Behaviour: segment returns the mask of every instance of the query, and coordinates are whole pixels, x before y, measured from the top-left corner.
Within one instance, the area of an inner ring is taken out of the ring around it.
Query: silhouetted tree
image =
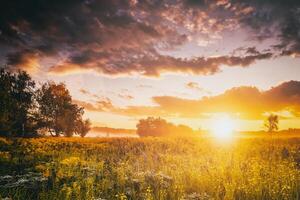
[[[141,119],[137,125],[137,134],[141,136],[161,136],[167,134],[168,130],[168,124],[166,120],[159,118],[148,117],[147,119]]]
[[[57,136],[64,135],[68,137],[72,136],[74,134],[78,134],[84,136],[88,132],[90,124],[88,121],[83,121],[82,116],[84,112],[83,108],[80,107],[72,102],[72,98],[69,92],[63,83],[57,84],[53,82],[48,82],[43,84],[41,88],[37,91],[37,99],[39,110],[38,114],[40,119],[39,125],[46,128],[52,136]]]
[[[4,68],[0,68],[0,136],[9,136],[26,137],[36,135],[38,129],[46,129],[53,135],[58,136],[62,134],[66,136],[71,136],[74,134],[84,137],[90,129],[90,121],[82,119],[84,109],[73,103],[70,95],[64,84],[56,84],[52,82],[45,83],[40,89],[35,90],[35,83],[27,73],[23,71],[19,71],[14,73]]]
[[[80,120],[76,122],[75,133],[80,136],[83,137],[85,137],[88,132],[90,131],[91,127],[91,122],[88,120]]]
[[[271,170],[273,166],[272,161],[273,163],[274,151],[274,141],[275,143],[273,136],[273,132],[278,130],[278,126],[279,120],[277,115],[276,115],[270,114],[272,115],[269,115],[265,123],[265,127],[266,127],[271,136],[271,139],[269,145],[269,164],[270,170]]]
[[[148,117],[147,119],[141,119],[136,126],[137,128],[137,134],[142,137],[149,136],[186,136],[191,135],[195,132],[189,127],[184,125],[179,125],[177,126],[173,124],[168,122],[165,120],[161,118]]]
[[[278,130],[278,127],[279,119],[277,115],[270,114],[272,115],[269,115],[265,123],[265,127],[266,127],[269,133],[273,133],[273,132]]]
[[[0,134],[8,136],[8,135],[15,136],[29,136],[35,133],[36,128],[35,124],[35,120],[31,112],[34,110],[34,93],[35,83],[27,73],[23,71],[18,71],[17,73],[13,73],[1,67],[0,72]]]

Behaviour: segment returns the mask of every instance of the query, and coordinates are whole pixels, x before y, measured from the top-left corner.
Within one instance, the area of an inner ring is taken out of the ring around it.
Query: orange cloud
[[[105,101],[99,104],[98,102],[93,108],[88,103],[85,108],[90,111],[109,112],[121,115],[142,117],[142,116],[180,117],[185,118],[202,118],[215,113],[226,113],[236,115],[243,119],[260,119],[264,118],[265,113],[271,112],[275,112],[279,113],[283,111],[291,112],[295,116],[299,116],[300,110],[300,81],[290,81],[281,84],[266,91],[261,91],[254,87],[236,87],[229,90],[220,95],[209,97],[205,97],[198,100],[186,99],[170,96],[159,96],[153,97],[153,100],[158,106],[131,106],[123,108],[116,107],[109,101]]]
[[[110,99],[108,98],[104,98],[101,100],[99,100],[95,103],[91,103],[79,100],[74,100],[72,101],[82,107],[84,107],[87,111],[98,112],[109,112],[114,110],[114,107]]]
[[[251,119],[258,119],[262,118],[264,113],[286,110],[296,113],[300,111],[300,82],[296,81],[290,81],[281,84],[266,91],[260,91],[254,87],[239,87],[233,88],[220,95],[211,97],[205,97],[199,100],[192,100],[166,96],[154,97],[153,100],[163,109],[168,113],[173,113],[185,117],[200,117],[204,115],[202,114],[224,112],[239,115],[240,118]]]
[[[73,104],[74,103],[84,108],[88,111],[93,111],[100,112],[105,111],[101,108],[97,107],[98,106],[91,103],[83,101],[77,100],[73,100]]]
[[[37,51],[28,50],[24,50],[24,51],[13,53],[8,55],[7,58],[7,63],[10,67],[11,66],[16,69],[21,69],[26,71],[30,73],[34,73],[38,70],[39,64],[40,55],[39,54]]]
[[[70,73],[79,73],[87,71],[87,69],[85,69],[80,66],[76,64],[70,63],[66,64],[68,63],[62,63],[64,64],[59,64],[55,66],[57,67],[52,67],[48,70],[49,74],[62,75],[66,75]]]

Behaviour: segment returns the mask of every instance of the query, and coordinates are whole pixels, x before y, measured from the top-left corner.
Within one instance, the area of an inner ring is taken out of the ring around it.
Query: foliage
[[[16,73],[12,73],[1,68],[0,69],[0,135],[25,136],[34,133],[36,129],[35,124],[35,120],[32,114],[33,105],[34,97],[34,93],[35,83],[27,73],[23,71],[19,71]]]
[[[63,83],[57,84],[53,82],[48,82],[43,84],[41,88],[37,91],[37,100],[39,107],[39,111],[38,115],[39,117],[40,123],[44,127],[53,135],[57,136],[64,135],[70,137],[75,133],[84,137],[89,130],[90,125],[90,121],[83,121],[82,116],[84,112],[82,108],[72,102],[72,98],[69,92],[66,87]]]
[[[277,115],[270,114],[272,115],[268,116],[267,120],[266,121],[265,126],[267,129],[269,133],[271,133],[278,130],[278,126],[279,120]]]
[[[75,124],[75,134],[82,136],[80,137],[85,137],[88,132],[90,131],[91,123],[89,120],[84,120],[80,119],[82,120],[77,120]]]
[[[179,125],[177,126],[173,124],[168,122],[165,120],[161,118],[148,117],[147,119],[141,119],[136,126],[137,128],[137,134],[142,137],[147,136],[189,136],[193,135],[193,131],[190,127],[183,125]]]
[[[81,119],[85,110],[72,102],[72,98],[64,84],[56,84],[53,82],[48,82],[44,84],[37,91],[35,88],[35,83],[27,73],[23,71],[19,71],[15,73],[9,71],[2,68],[0,68],[0,136],[28,137],[37,135],[38,130],[45,129],[49,130],[52,134],[57,136],[61,135],[70,136],[76,134],[84,137],[90,129],[90,121]]]
[[[239,138],[229,144],[221,144],[207,138],[149,138],[116,139],[68,138],[54,138],[20,139],[12,141],[4,140],[0,156],[0,198],[23,199],[56,199],[69,200],[84,199],[88,200],[101,199],[129,199],[180,200],[203,199],[241,199],[245,200],[256,199],[272,199],[276,200],[287,199],[299,199],[300,191],[300,138],[279,138],[275,147],[270,164],[269,151],[265,148],[271,138]]]

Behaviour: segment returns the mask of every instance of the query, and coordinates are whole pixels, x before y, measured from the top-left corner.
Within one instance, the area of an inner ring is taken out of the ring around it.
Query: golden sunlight
[[[217,138],[222,139],[228,139],[232,137],[233,135],[234,130],[235,126],[234,119],[233,121],[230,117],[226,115],[221,115],[223,116],[219,116],[212,119],[211,127],[211,131],[213,135]]]

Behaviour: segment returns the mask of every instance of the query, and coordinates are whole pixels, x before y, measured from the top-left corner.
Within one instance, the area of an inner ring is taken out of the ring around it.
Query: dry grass
[[[273,149],[269,138],[240,138],[227,144],[223,144],[207,138],[133,138],[129,139],[57,138],[21,139],[11,140],[0,138],[0,197],[15,199],[121,199],[255,199],[300,199],[300,139],[294,138],[285,138],[275,139]]]

